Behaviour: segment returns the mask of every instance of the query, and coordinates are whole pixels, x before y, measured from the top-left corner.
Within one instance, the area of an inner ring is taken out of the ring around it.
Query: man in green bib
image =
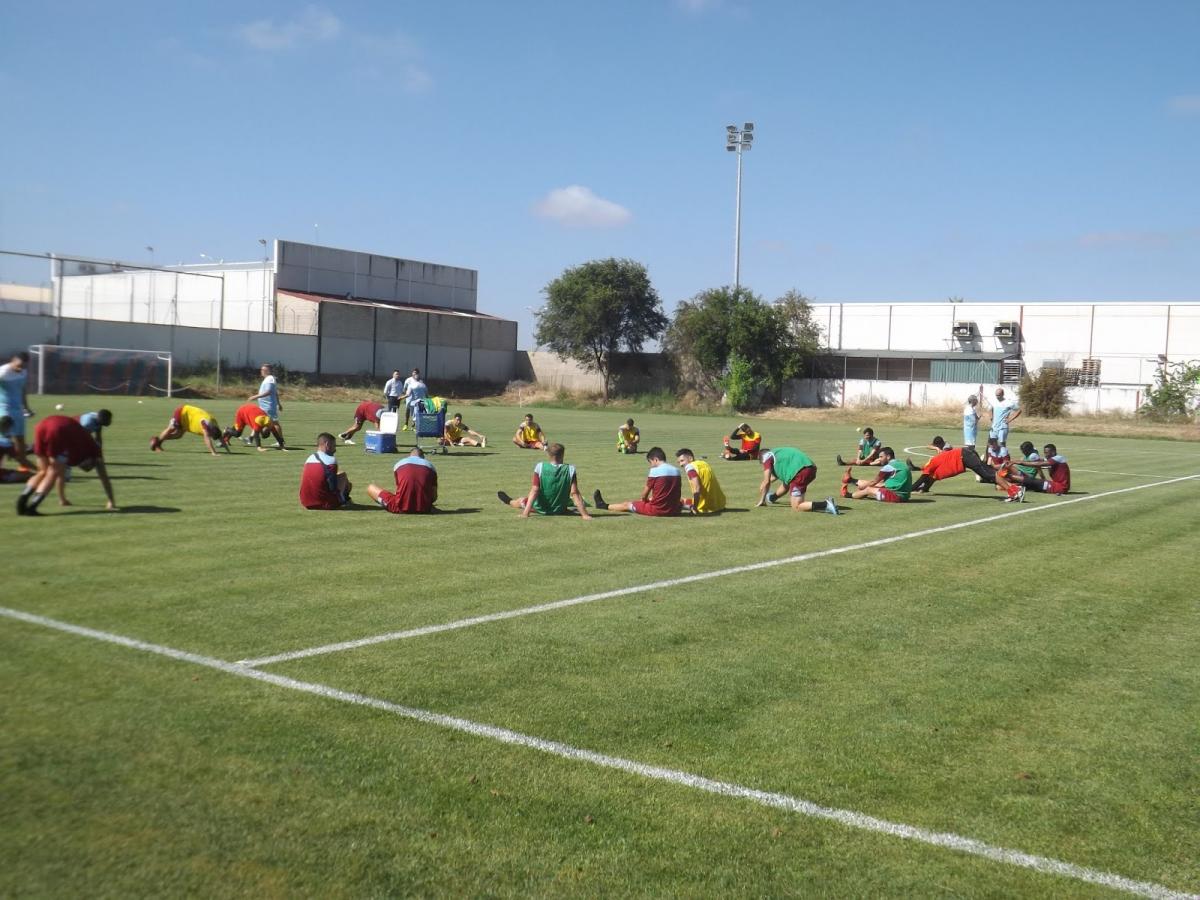
[[[559,515],[577,512],[583,520],[591,519],[578,486],[575,466],[563,463],[565,448],[561,443],[551,443],[546,449],[548,460],[537,463],[532,474],[531,487],[527,496],[514,499],[504,491],[498,491],[497,496],[501,502],[521,511],[521,517],[528,518],[533,512],[542,515]]]
[[[883,447],[878,454],[881,464],[877,475],[870,479],[864,479],[853,482],[854,488],[852,495],[849,491],[852,481],[851,468],[847,469],[841,496],[856,499],[874,499],[881,502],[900,503],[909,501],[912,489],[911,471],[907,465],[896,464],[894,450],[890,447]]]

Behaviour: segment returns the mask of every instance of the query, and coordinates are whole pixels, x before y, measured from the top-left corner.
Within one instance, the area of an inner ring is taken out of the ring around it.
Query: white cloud
[[[1200,115],[1200,94],[1194,94],[1192,95],[1183,95],[1172,97],[1167,104],[1168,111],[1175,115],[1186,116]]]
[[[589,188],[579,185],[573,185],[552,190],[534,206],[534,211],[538,216],[556,221],[569,227],[618,227],[632,220],[632,213],[623,206],[597,196]]]
[[[335,15],[316,6],[309,6],[304,9],[297,18],[278,23],[271,19],[263,19],[236,27],[235,33],[239,40],[256,50],[269,51],[280,51],[332,40],[338,37],[342,30],[342,23]]]

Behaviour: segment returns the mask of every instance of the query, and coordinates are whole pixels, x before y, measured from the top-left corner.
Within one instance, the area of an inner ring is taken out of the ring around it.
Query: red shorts
[[[384,490],[379,493],[377,503],[389,512],[395,514],[423,514],[430,513],[432,509],[425,509],[415,508],[411,499],[407,500],[394,492]]]
[[[816,466],[808,466],[799,470],[796,475],[787,486],[793,496],[803,498],[806,487],[814,481],[817,473]]]
[[[632,513],[644,516],[654,516],[658,517],[675,516],[680,514],[680,509],[665,509],[653,505],[646,501],[634,501],[630,503]]]
[[[877,490],[877,499],[882,502],[891,503],[901,503],[906,501],[895,492],[885,487],[879,487]]]

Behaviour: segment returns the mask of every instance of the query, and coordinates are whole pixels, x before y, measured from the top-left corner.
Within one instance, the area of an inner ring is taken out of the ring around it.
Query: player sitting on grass
[[[1006,469],[1011,463],[1011,457],[1007,448],[1001,445],[997,437],[989,437],[986,452],[986,463],[995,469],[1002,470]]]
[[[854,481],[851,468],[847,468],[841,491],[842,498],[864,499],[869,498],[888,503],[900,503],[909,501],[912,487],[911,471],[907,466],[897,463],[894,451],[891,447],[882,447],[879,453],[879,471],[874,478]]]
[[[269,434],[275,438],[277,449],[286,451],[283,441],[282,432],[278,424],[255,403],[245,403],[236,410],[233,425],[225,429],[223,435],[227,443],[234,437],[241,438],[244,444],[257,447],[259,451],[266,452],[261,445],[262,435]],[[246,428],[250,428],[250,437],[243,437]]]
[[[345,473],[339,472],[335,454],[335,440],[332,434],[324,432],[317,435],[317,450],[304,463],[299,494],[301,504],[305,509],[324,510],[335,510],[349,505],[352,486]]]
[[[542,515],[558,515],[578,512],[582,519],[591,519],[578,486],[575,467],[564,463],[565,448],[562,444],[552,443],[545,449],[549,460],[536,463],[533,471],[530,490],[527,496],[514,499],[504,491],[498,491],[497,496],[501,502],[521,511],[521,517],[528,518],[533,512]]]
[[[91,412],[86,412],[77,417],[77,421],[90,433],[98,445],[102,447],[102,434],[103,428],[110,426],[113,419],[112,411],[105,409]]]
[[[722,454],[723,459],[734,461],[750,460],[759,458],[762,436],[747,423],[743,422],[737,426],[734,430],[724,441],[724,446]],[[731,440],[740,440],[740,449],[735,450],[731,446]]]
[[[706,460],[697,460],[689,448],[681,448],[676,453],[679,466],[691,489],[691,496],[682,500],[684,512],[701,515],[718,514],[725,509],[726,499],[718,480]]]
[[[837,457],[838,466],[847,466],[866,465],[877,466],[882,464],[880,457],[882,445],[881,440],[876,438],[872,428],[866,426],[862,431],[862,438],[858,443],[855,459],[849,463],[845,462],[839,453]]]
[[[513,438],[513,443],[518,447],[524,449],[534,449],[541,450],[546,448],[547,444],[546,436],[539,425],[533,419],[532,414],[525,414],[523,421],[518,427]]]
[[[357,404],[354,414],[354,424],[337,436],[346,444],[351,445],[355,443],[352,438],[363,426],[365,422],[370,421],[377,426],[384,408],[382,404],[366,401]]]
[[[630,418],[617,430],[617,452],[625,454],[637,454],[640,440],[640,431],[634,423],[634,419]]]
[[[806,487],[814,481],[817,471],[815,464],[807,454],[795,448],[782,447],[763,451],[760,459],[764,473],[759,489],[759,499],[756,506],[761,507],[774,502],[786,494],[790,494],[790,504],[793,511],[827,512],[832,515],[838,515],[839,511],[835,500],[831,496],[822,501],[804,501]],[[778,479],[782,484],[777,492],[770,491],[772,479]]]
[[[1025,488],[1038,492],[1044,492],[1060,495],[1070,492],[1071,484],[1070,469],[1066,458],[1059,454],[1055,444],[1047,444],[1043,449],[1046,458],[1037,458],[1036,452],[1026,453],[1026,458],[1018,466],[1018,471],[1014,476]],[[1023,473],[1027,470],[1039,471],[1047,468],[1049,476],[1048,480],[1040,480],[1036,474],[1028,475]],[[1024,452],[1024,443],[1021,448]]]
[[[645,486],[639,499],[610,504],[604,501],[599,489],[595,490],[593,500],[598,509],[614,512],[630,512],[645,516],[678,516],[681,510],[680,490],[682,475],[679,469],[667,463],[665,453],[661,447],[652,447],[645,456],[650,467]]]
[[[217,421],[210,413],[197,406],[186,404],[175,409],[167,428],[159,435],[152,437],[150,445],[152,451],[163,452],[163,441],[181,439],[187,432],[201,436],[211,455],[217,456],[215,446],[219,445],[231,452]]]
[[[76,420],[67,416],[55,415],[42,420],[35,428],[33,450],[38,466],[37,471],[24,487],[17,501],[17,515],[39,515],[38,507],[47,495],[58,485],[61,505],[69,506],[63,483],[67,468],[74,465],[85,472],[95,468],[107,497],[106,510],[116,510],[115,499],[100,447],[84,427]]]
[[[440,442],[443,446],[477,446],[486,448],[486,437],[481,434],[470,429],[468,425],[464,423],[461,414],[456,414],[445,423],[443,436]]]
[[[438,477],[435,467],[426,460],[424,452],[419,447],[413,449],[409,456],[396,463],[393,469],[395,485],[395,492],[390,492],[373,483],[367,486],[368,496],[381,507],[394,514],[420,514],[432,512],[438,495]]]

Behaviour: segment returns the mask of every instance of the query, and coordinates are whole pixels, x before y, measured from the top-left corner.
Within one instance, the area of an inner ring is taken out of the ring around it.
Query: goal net
[[[67,346],[42,344],[30,346],[31,367],[36,378],[37,393],[86,393],[171,396],[172,374],[172,354],[167,351],[151,351],[127,349]]]

